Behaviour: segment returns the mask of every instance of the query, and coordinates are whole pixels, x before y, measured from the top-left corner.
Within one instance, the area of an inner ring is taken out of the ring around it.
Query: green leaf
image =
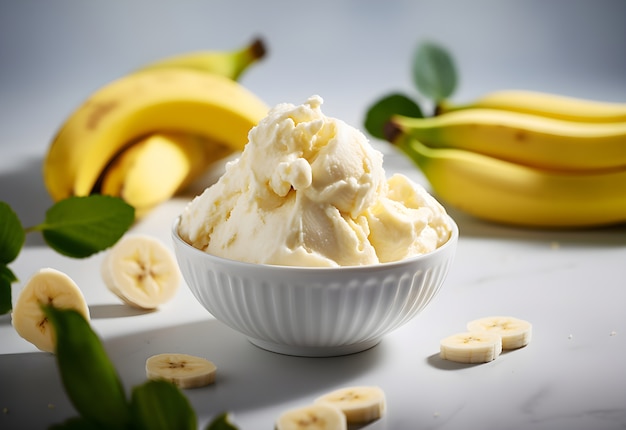
[[[7,264],[15,260],[24,244],[25,240],[25,231],[17,215],[7,203],[0,201],[0,264]]]
[[[11,283],[17,282],[19,280],[18,279],[8,266],[0,264],[0,278],[4,278],[5,279]]]
[[[436,102],[449,98],[453,93],[456,88],[457,82],[457,74],[455,65],[453,59],[449,53],[441,46],[432,42],[424,42],[418,46],[415,54],[412,69],[414,82],[419,92],[428,98]]]
[[[46,212],[46,221],[35,228],[41,230],[48,245],[56,251],[64,255],[75,258],[84,258],[103,250],[115,244],[130,227],[134,221],[134,208],[118,198],[109,196],[97,195],[82,197],[72,197],[59,201]]]
[[[44,306],[44,312],[54,328],[56,335],[56,358],[61,377],[66,393],[79,414],[86,420],[100,427],[111,429],[123,429],[130,423],[130,410],[123,387],[115,369],[108,357],[102,344],[86,319],[77,311],[70,309],[58,309],[51,306]]]
[[[386,96],[377,101],[368,108],[364,124],[366,130],[374,137],[381,139],[385,139],[384,127],[392,115],[399,114],[411,117],[423,117],[422,111],[419,105],[414,101],[403,94],[395,93]]]
[[[0,315],[6,314],[11,311],[12,307],[12,302],[11,287],[12,281],[10,276],[13,275],[9,268],[5,266],[0,266]],[[4,273],[7,272],[11,274],[9,275]]]
[[[238,428],[232,424],[229,420],[229,413],[222,413],[211,422],[206,428],[206,430],[238,430]]]
[[[187,429],[192,430],[197,430],[197,419],[194,411],[188,400],[176,386],[170,382],[162,380],[152,380],[133,388],[131,399],[131,407],[133,422],[133,428],[148,430],[167,430],[174,429],[183,430]]]

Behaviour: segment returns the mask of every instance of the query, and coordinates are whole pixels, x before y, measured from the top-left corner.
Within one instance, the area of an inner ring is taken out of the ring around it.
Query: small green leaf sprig
[[[49,428],[53,430],[73,430],[77,429],[96,430],[194,430],[198,428],[197,417],[190,403],[178,387],[170,382],[162,380],[150,380],[133,388],[128,400],[122,383],[99,338],[88,322],[79,312],[69,309],[59,309],[46,304],[44,311],[56,334],[56,347],[55,354],[63,385],[69,398],[79,415]],[[206,430],[238,430],[230,421],[228,413],[221,413],[206,426]]]
[[[0,201],[0,314],[6,314],[12,310],[11,287],[18,279],[9,266],[18,256],[25,243],[26,234],[39,231],[48,245],[59,254],[74,258],[86,258],[115,244],[130,227],[135,220],[135,209],[119,198],[101,195],[92,195],[81,197],[71,197],[57,202],[48,209],[43,222],[35,226],[24,228],[20,220],[8,203]]]
[[[456,89],[458,80],[456,68],[453,58],[443,46],[431,41],[424,41],[418,45],[413,56],[411,68],[413,82],[419,94],[434,104],[434,115],[438,110],[438,106],[452,95]],[[388,124],[390,118],[395,114],[418,118],[424,118],[424,113],[419,103],[411,97],[401,92],[394,92],[377,100],[368,107],[364,121],[364,127],[372,137],[386,139],[385,125]]]

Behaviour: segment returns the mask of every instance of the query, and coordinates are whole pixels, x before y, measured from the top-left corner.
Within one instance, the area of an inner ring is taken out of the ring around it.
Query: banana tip
[[[255,38],[250,46],[250,50],[255,58],[260,59],[266,56],[267,52],[267,51],[265,43],[262,38],[258,37],[256,38]]]

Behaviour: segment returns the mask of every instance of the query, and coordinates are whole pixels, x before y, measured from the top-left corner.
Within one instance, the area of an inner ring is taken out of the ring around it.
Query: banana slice
[[[289,410],[282,413],[277,420],[275,426],[275,430],[347,430],[347,424],[346,417],[338,407],[325,403],[311,405]]]
[[[502,340],[502,348],[505,350],[517,349],[527,345],[531,341],[532,326],[528,321],[508,316],[493,316],[478,319],[471,321],[467,324],[467,329],[472,332],[486,332],[495,333],[501,336]]]
[[[386,408],[386,404],[384,391],[380,388],[375,386],[358,386],[352,387],[342,388],[321,396],[314,401],[314,404],[323,404],[335,406],[341,410],[346,417],[348,423],[353,424],[370,422],[380,418],[384,415]]]
[[[485,363],[496,359],[500,354],[502,350],[502,339],[500,335],[496,333],[488,332],[467,332],[455,334],[445,338],[440,341],[440,358],[461,363]]]
[[[144,309],[154,309],[170,300],[178,290],[181,280],[180,272],[174,255],[162,242],[155,238],[145,235],[125,235],[109,250],[102,263],[101,270],[102,277],[107,287],[125,302],[134,307]]]
[[[74,309],[81,313],[86,319],[90,319],[89,309],[81,290],[71,278],[64,273],[52,268],[42,268],[29,279],[20,293],[12,312],[12,323],[15,329],[20,336],[33,344],[42,351],[51,352],[55,350],[56,339],[53,328],[49,323],[41,307],[42,305],[47,304],[63,309]]]
[[[204,386],[214,383],[217,369],[213,362],[200,357],[177,353],[165,353],[149,357],[146,361],[146,374],[148,379],[164,379],[173,383],[181,388],[195,388]]]

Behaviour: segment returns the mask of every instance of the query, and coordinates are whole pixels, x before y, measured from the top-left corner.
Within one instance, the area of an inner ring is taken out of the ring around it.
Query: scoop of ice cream
[[[380,262],[388,262],[401,260],[414,255],[425,254],[437,248],[446,242],[450,235],[450,222],[442,205],[421,186],[409,180],[405,175],[395,174],[387,180],[387,193],[379,198],[377,202],[366,211],[366,216],[370,230],[369,240],[375,249]]]
[[[313,95],[303,105],[279,104],[249,133],[249,141],[240,157],[227,165],[224,173],[217,182],[191,201],[182,214],[179,230],[181,237],[195,247],[218,256],[246,262],[298,266],[343,266],[371,264],[396,260],[431,251],[446,241],[451,233],[444,208],[421,187],[404,176],[395,175],[386,181],[382,154],[374,149],[360,131],[337,119],[326,117],[321,110],[322,98]]]

